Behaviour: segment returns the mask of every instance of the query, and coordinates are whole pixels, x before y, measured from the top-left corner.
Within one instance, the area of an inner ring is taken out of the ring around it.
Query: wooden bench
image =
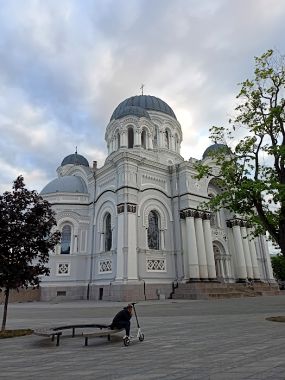
[[[40,329],[37,329],[33,331],[33,334],[40,336],[51,337],[52,339],[53,342],[56,335],[56,346],[59,346],[60,338],[61,334],[62,336],[62,331],[51,329],[44,328]]]
[[[84,333],[83,331],[82,335],[85,339],[85,346],[88,346],[88,339],[91,338],[96,337],[100,337],[107,336],[108,341],[112,340],[111,339],[111,335],[117,334],[117,333],[122,331],[125,329],[113,329],[113,330],[107,327],[107,328],[102,327],[101,329],[100,327],[100,331],[92,332],[88,332]]]

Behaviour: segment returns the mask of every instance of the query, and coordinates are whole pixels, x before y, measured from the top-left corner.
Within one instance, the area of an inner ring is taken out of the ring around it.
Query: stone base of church
[[[40,289],[37,289],[29,288],[27,289],[19,289],[19,291],[15,290],[10,290],[9,297],[9,303],[18,302],[26,302],[39,301],[40,299]],[[0,294],[0,304],[4,304],[5,297],[4,290],[3,288]]]
[[[91,285],[89,293],[89,299],[99,301],[97,300],[112,301],[137,302],[135,301],[162,299],[170,298],[173,288],[172,283],[167,284],[153,283],[149,284],[142,282],[137,282],[119,283],[114,282],[114,283],[103,285]]]
[[[41,293],[40,297],[41,301],[51,301],[78,300],[82,300],[87,298],[87,286],[85,285],[55,285],[53,286],[42,286],[40,289],[40,293]]]

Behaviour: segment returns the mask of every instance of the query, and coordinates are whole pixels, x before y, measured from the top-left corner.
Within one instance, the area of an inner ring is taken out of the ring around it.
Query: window
[[[129,127],[128,130],[128,148],[133,148],[134,144],[134,132],[132,127]]]
[[[156,147],[158,144],[158,128],[159,127],[155,126],[154,137],[153,141],[153,145]]]
[[[169,149],[169,133],[167,129],[165,132],[165,147]]]
[[[141,134],[141,145],[145,150],[146,148],[146,132],[144,128]]]
[[[71,240],[71,226],[69,225],[64,225],[62,229],[61,242],[61,254],[70,254]]]
[[[159,217],[156,211],[152,210],[153,211],[150,211],[148,218],[148,230],[147,234],[148,238],[148,245],[149,249],[152,249],[159,250]]]
[[[118,131],[117,136],[117,149],[121,148],[120,147],[120,135]]]
[[[108,212],[105,218],[105,252],[107,252],[111,250],[112,244],[112,238],[111,221],[111,216]]]

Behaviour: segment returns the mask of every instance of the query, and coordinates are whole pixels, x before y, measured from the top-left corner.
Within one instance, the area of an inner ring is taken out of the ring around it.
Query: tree
[[[285,87],[285,72],[284,57],[269,50],[260,57],[255,57],[255,68],[253,80],[246,80],[240,84],[240,91],[237,96],[238,102],[233,120],[229,120],[229,127],[215,127],[210,128],[212,142],[224,143],[216,145],[222,147],[209,153],[211,160],[202,162],[197,165],[197,178],[208,176],[212,177],[216,184],[223,191],[210,199],[208,205],[210,209],[217,210],[224,207],[236,215],[247,219],[254,229],[255,235],[268,233],[273,242],[279,245],[281,252],[285,256],[285,168],[284,164],[285,156],[285,101],[284,97]]]
[[[285,257],[281,255],[276,255],[271,258],[271,261],[274,274],[277,280],[284,281],[285,281]]]
[[[27,288],[29,286],[38,287],[40,280],[39,275],[49,275],[49,269],[46,265],[49,259],[49,251],[54,249],[55,245],[58,244],[60,237],[59,231],[51,232],[56,223],[50,204],[34,191],[29,191],[25,186],[23,177],[19,176],[14,182],[12,192],[6,191],[0,198],[0,286],[4,291],[5,298],[1,332],[5,330],[9,297],[9,293],[11,289]]]

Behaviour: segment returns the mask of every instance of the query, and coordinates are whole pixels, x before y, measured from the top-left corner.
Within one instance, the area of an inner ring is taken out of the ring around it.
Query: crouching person
[[[132,316],[133,310],[133,308],[131,304],[128,304],[128,306],[123,308],[121,311],[116,314],[110,326],[111,329],[122,329],[124,328],[126,332],[126,336],[123,338],[130,337],[130,320]]]

